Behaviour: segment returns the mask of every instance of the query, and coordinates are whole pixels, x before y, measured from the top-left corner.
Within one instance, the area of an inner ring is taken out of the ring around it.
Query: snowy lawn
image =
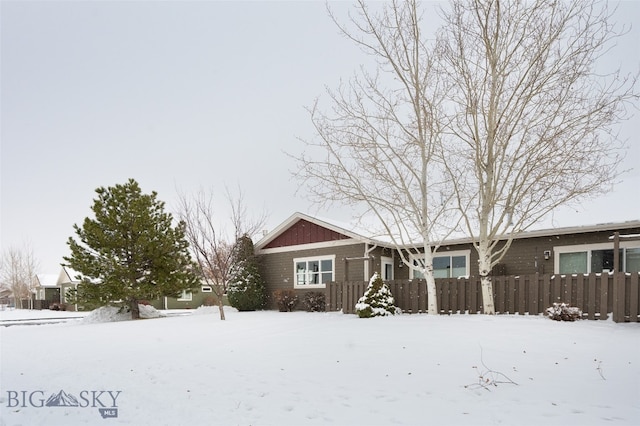
[[[61,324],[0,327],[0,425],[124,424],[135,425],[395,425],[459,424],[556,425],[640,424],[640,324],[616,324],[610,321],[555,322],[543,317],[458,315],[450,316],[405,315],[367,319],[336,313],[236,312],[228,308],[225,323],[210,308],[195,310],[192,315],[132,321],[100,323],[88,319]],[[483,374],[489,390],[479,385],[479,375],[491,368],[502,375]],[[493,379],[518,383],[489,385]],[[50,399],[60,406],[45,406]]]

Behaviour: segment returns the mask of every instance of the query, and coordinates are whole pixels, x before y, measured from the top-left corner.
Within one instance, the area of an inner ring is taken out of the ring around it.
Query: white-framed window
[[[470,263],[470,250],[462,250],[460,251],[452,251],[444,253],[436,253],[433,258],[433,269],[434,278],[457,278],[471,275],[469,267]],[[425,278],[419,265],[419,261],[414,258],[411,276],[413,278]]]
[[[334,281],[335,267],[335,254],[328,256],[322,256],[302,258],[297,258],[293,260],[294,266],[294,288],[324,288],[327,282]]]
[[[201,287],[201,292],[206,293],[211,293],[213,290],[211,286],[204,285],[202,286]]]
[[[636,241],[620,242],[619,263],[618,268],[615,268],[614,261],[614,256],[613,243],[603,243],[579,245],[562,246],[554,247],[554,273],[559,274],[596,273],[609,272],[615,269],[627,272],[640,272],[640,243]]]
[[[381,259],[381,267],[382,279],[385,281],[394,280],[394,265],[393,258],[382,256]]]
[[[177,301],[192,301],[192,292],[188,290],[183,290],[181,294],[178,298]]]

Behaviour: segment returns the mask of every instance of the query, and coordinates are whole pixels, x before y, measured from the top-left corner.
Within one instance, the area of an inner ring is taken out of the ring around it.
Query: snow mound
[[[104,306],[94,310],[82,320],[86,323],[94,323],[113,322],[131,320],[131,313],[114,306]],[[144,319],[156,318],[164,316],[162,313],[150,305],[139,305],[140,317]]]
[[[148,319],[153,318],[157,318],[165,316],[162,312],[158,311],[157,309],[150,305],[139,305],[140,317],[143,318]]]
[[[219,307],[217,306],[201,306],[199,307],[193,311],[193,315],[200,315],[219,314]],[[224,307],[224,311],[225,313],[230,312],[239,312],[237,309],[230,306],[225,305]]]
[[[94,310],[82,320],[86,323],[98,323],[109,322],[122,321],[131,319],[131,313],[123,311],[121,313],[119,308],[111,306],[104,306]]]

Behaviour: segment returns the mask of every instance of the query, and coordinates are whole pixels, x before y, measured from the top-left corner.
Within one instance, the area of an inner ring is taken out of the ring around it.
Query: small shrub
[[[60,305],[58,303],[54,303],[50,305],[49,309],[55,311],[59,311],[60,309]]]
[[[558,321],[575,321],[581,319],[582,313],[580,309],[576,307],[572,307],[564,303],[554,303],[553,306],[546,309],[546,312],[550,319]]]
[[[274,291],[274,297],[278,306],[279,312],[292,312],[297,305],[299,300],[297,295],[295,291],[291,289],[281,289]]]
[[[322,292],[316,292],[314,291],[306,293],[303,299],[303,304],[305,308],[308,312],[325,312],[325,294]]]
[[[371,278],[364,294],[358,301],[355,307],[357,313],[360,318],[368,318],[376,316],[382,316],[393,315],[397,312],[394,303],[394,299],[388,287],[377,272]]]

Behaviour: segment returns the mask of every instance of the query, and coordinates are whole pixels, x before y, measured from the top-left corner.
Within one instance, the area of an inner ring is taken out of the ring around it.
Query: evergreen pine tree
[[[188,243],[185,237],[185,224],[181,223],[174,227],[172,215],[164,211],[164,203],[158,200],[156,192],[143,195],[137,182],[131,178],[126,184],[96,189],[97,196],[92,207],[95,219],[85,218],[82,227],[74,225],[77,241],[70,237],[68,243],[72,255],[64,258],[71,268],[81,274],[78,289],[71,294],[75,302],[91,308],[110,304],[128,306],[134,319],[139,318],[138,301],[143,300],[152,300],[163,296],[178,297],[182,291],[194,289],[199,283],[188,249]]]
[[[227,292],[230,305],[241,311],[251,311],[263,308],[265,301],[265,287],[260,275],[257,258],[254,254],[254,247],[251,238],[246,234],[238,239],[234,247],[232,270]]]
[[[389,288],[384,282],[379,274],[376,271],[370,280],[364,295],[359,300],[355,307],[360,318],[367,318],[377,316],[395,315],[396,309],[394,303],[394,299]]]

